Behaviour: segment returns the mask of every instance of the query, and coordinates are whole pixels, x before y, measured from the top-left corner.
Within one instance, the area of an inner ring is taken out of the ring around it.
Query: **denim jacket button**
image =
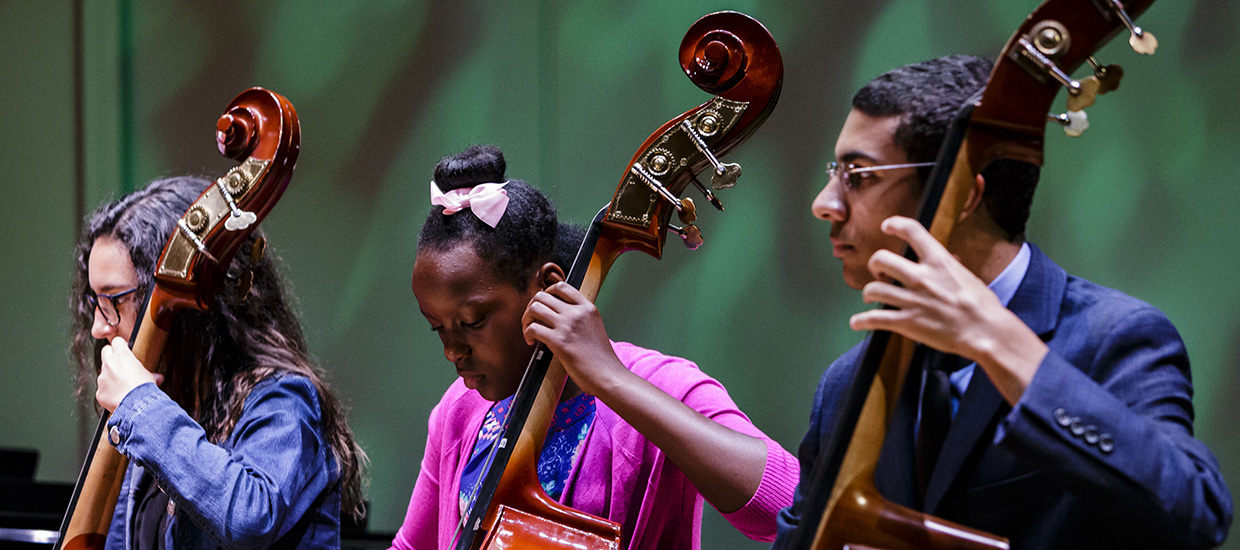
[[[120,442],[120,434],[117,426],[112,426],[109,431],[109,439],[110,443],[114,446],[118,446]]]

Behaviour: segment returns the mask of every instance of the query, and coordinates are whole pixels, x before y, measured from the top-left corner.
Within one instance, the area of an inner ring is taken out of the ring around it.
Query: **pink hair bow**
[[[479,219],[493,228],[497,225],[505,211],[509,201],[507,193],[503,188],[507,183],[486,183],[477,185],[473,187],[454,189],[445,193],[440,190],[435,182],[431,180],[431,205],[439,205],[444,207],[444,215],[450,215],[469,207]]]

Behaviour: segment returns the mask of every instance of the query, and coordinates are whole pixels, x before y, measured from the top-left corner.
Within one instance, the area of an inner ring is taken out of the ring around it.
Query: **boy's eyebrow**
[[[866,160],[872,162],[879,162],[875,158],[863,152],[854,150],[843,153],[839,156],[840,162],[846,164],[858,160]]]

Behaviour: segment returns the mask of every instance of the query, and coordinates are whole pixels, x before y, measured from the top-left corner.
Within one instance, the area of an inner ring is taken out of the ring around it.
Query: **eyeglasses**
[[[120,321],[119,306],[122,302],[123,298],[130,295],[139,289],[139,287],[135,287],[130,289],[116,293],[110,294],[97,294],[91,291],[87,291],[84,295],[87,302],[90,306],[92,310],[98,309],[102,314],[105,320],[109,326],[117,326]]]
[[[865,175],[874,172],[897,169],[910,168],[917,168],[933,166],[935,162],[908,163],[859,167],[854,164],[842,164],[835,161],[828,163],[826,172],[830,178],[838,178],[847,190],[854,190],[859,188]]]

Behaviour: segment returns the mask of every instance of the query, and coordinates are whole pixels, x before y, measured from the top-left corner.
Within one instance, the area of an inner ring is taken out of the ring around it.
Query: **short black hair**
[[[893,69],[872,80],[857,92],[852,99],[852,108],[872,117],[900,116],[901,120],[894,134],[894,143],[905,152],[909,162],[931,162],[935,160],[951,122],[964,104],[985,87],[992,65],[990,61],[975,56],[950,55]],[[1009,159],[999,159],[986,166],[981,172],[987,182],[983,203],[997,224],[1013,239],[1023,236],[1040,171],[1037,166]],[[918,169],[923,182],[928,178],[931,168]]]
[[[484,184],[508,182],[504,188],[510,202],[494,229],[468,211],[445,216],[443,206],[434,206],[424,223],[418,241],[418,250],[443,252],[463,243],[471,244],[478,256],[489,262],[496,277],[520,289],[527,285],[539,266],[554,259],[556,251],[559,226],[555,207],[542,193],[525,182],[517,179],[505,179],[506,163],[501,149],[488,145],[475,145],[458,154],[443,158],[434,169],[434,181],[442,192]]]

